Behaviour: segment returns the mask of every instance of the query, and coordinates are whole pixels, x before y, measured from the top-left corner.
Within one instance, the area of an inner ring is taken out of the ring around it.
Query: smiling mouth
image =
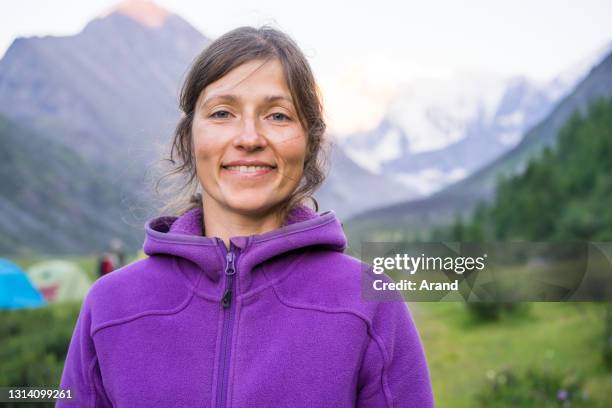
[[[264,174],[276,169],[276,166],[260,166],[262,165],[254,166],[249,166],[241,165],[239,166],[222,166],[222,168],[229,171],[233,173],[246,174]]]

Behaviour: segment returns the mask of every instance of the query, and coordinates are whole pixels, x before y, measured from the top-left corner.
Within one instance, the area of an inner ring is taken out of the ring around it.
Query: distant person
[[[111,254],[107,253],[103,253],[98,259],[98,276],[101,277],[111,272],[115,269],[116,269],[115,264],[113,261],[113,258]]]
[[[421,341],[406,302],[365,302],[361,295],[361,261],[345,253],[348,243],[339,219],[332,210],[320,213],[313,194],[325,178],[323,159],[326,127],[320,93],[307,59],[292,39],[280,31],[267,27],[239,27],[214,40],[193,62],[181,90],[180,105],[183,114],[176,127],[170,157],[181,182],[168,209],[147,223],[144,250],[148,256],[96,282],[83,304],[66,359],[60,387],[74,389],[75,405],[59,402],[57,406],[104,407],[231,407],[268,408],[433,407],[432,387]]]

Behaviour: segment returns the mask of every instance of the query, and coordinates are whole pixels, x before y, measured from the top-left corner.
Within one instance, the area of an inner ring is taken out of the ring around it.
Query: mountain
[[[553,80],[549,81],[546,87],[547,91],[552,98],[557,98],[566,96],[569,90],[571,90],[590,72],[592,68],[596,66],[604,60],[612,51],[612,41],[608,42],[565,69],[558,74]]]
[[[534,81],[522,76],[507,78],[477,74],[461,74],[449,79],[420,79],[401,86],[386,115],[375,129],[351,135],[342,139],[342,145],[349,156],[365,167],[378,173],[392,176],[406,185],[415,188],[422,195],[430,194],[451,183],[462,179],[490,162],[515,146],[527,130],[544,118],[562,97],[572,90],[581,79],[612,50],[611,42],[564,71],[551,81]]]
[[[347,220],[348,229],[356,236],[365,237],[376,233],[381,230],[394,231],[413,231],[426,230],[437,224],[446,224],[452,221],[456,214],[469,215],[480,201],[490,202],[495,196],[495,189],[499,178],[505,178],[522,172],[528,160],[539,155],[545,146],[554,146],[561,127],[576,110],[585,115],[590,103],[601,98],[610,97],[612,93],[612,52],[596,65],[568,96],[563,99],[546,118],[528,131],[519,144],[499,158],[468,177],[426,198],[416,200],[365,212]]]
[[[332,150],[330,160],[332,167],[324,184],[315,196],[320,206],[320,211],[331,209],[342,219],[347,218],[356,213],[381,206],[403,201],[415,195],[416,193],[400,183],[388,177],[373,173],[359,166],[346,155],[343,150],[337,147]]]
[[[43,174],[47,183],[36,182],[34,174],[21,180],[17,173],[8,172],[3,179],[7,185],[22,186],[19,194],[7,189],[1,197],[6,208],[0,217],[0,223],[8,226],[5,243],[0,249],[14,251],[30,250],[47,253],[78,253],[103,249],[111,237],[121,237],[132,251],[142,245],[142,219],[152,215],[154,199],[148,173],[162,156],[161,150],[169,141],[178,117],[178,87],[191,61],[210,41],[184,20],[148,1],[128,0],[90,22],[78,34],[61,37],[50,36],[15,39],[0,62],[0,113],[20,129],[18,134],[35,133],[39,146],[55,146],[57,157],[72,157],[63,169],[50,167]],[[30,149],[23,139],[11,134],[5,154],[23,158],[22,150],[32,153],[20,165],[26,174],[45,167],[54,156],[42,149]],[[70,231],[55,237],[43,231],[62,231],[57,227],[60,221],[64,227],[70,222]],[[104,199],[95,204],[97,190]],[[48,202],[48,211],[44,211],[43,202]]]
[[[73,148],[91,163],[111,171],[124,168],[128,162],[137,173],[142,173],[141,167],[157,157],[159,145],[167,142],[179,115],[177,104],[179,83],[191,61],[209,40],[183,19],[156,6],[150,2],[131,0],[120,4],[109,13],[90,22],[76,35],[61,37],[48,36],[15,39],[0,62],[0,113],[19,123],[26,124],[44,136]],[[125,175],[132,175],[133,171],[126,170]]]
[[[518,143],[523,132],[546,114],[555,101],[548,98],[546,91],[524,77],[507,78],[487,77],[466,74],[449,79],[424,79],[403,85],[390,105],[386,115],[377,128],[343,139],[343,145],[351,157],[381,174],[391,175],[408,186],[417,187],[422,195],[430,194],[447,184],[465,177]],[[421,180],[428,180],[424,185]]]
[[[489,205],[481,206],[473,218],[455,223],[446,231],[437,230],[436,234],[442,239],[466,241],[520,240],[551,241],[609,241],[612,237],[612,208],[609,202],[612,195],[612,159],[612,98],[595,100],[589,107],[587,116],[573,114],[560,130],[554,148],[545,148],[540,156],[530,159],[524,172],[511,176],[497,185],[495,200]]]
[[[168,147],[179,116],[178,103],[179,87],[193,59],[209,44],[210,40],[180,17],[147,0],[128,0],[117,5],[89,23],[76,35],[17,38],[0,61],[0,113],[20,129],[18,133],[31,132],[44,144],[65,148],[60,155],[73,157],[72,171],[52,168],[45,172],[48,183],[35,183],[33,176],[19,180],[16,173],[6,172],[6,185],[27,185],[29,194],[6,190],[2,199],[9,209],[0,215],[0,223],[11,227],[1,250],[10,250],[9,241],[15,242],[15,250],[27,249],[44,252],[84,252],[115,236],[124,237],[134,251],[142,243],[133,236],[141,236],[142,224],[154,211],[153,204],[159,200],[153,193],[149,177]],[[410,190],[384,176],[373,174],[358,167],[337,148],[328,179],[316,196],[323,208],[333,208],[342,218],[378,206],[403,200],[411,196]],[[60,186],[68,186],[71,182],[67,177],[72,174],[74,186],[85,186],[95,174],[96,188],[102,191],[123,191],[121,196],[104,193],[107,199],[101,208],[91,203],[92,196],[77,194],[67,197],[68,187],[57,189],[52,200],[45,195],[45,201],[56,203],[45,212],[36,194],[52,194],[55,173]],[[79,216],[77,226],[83,231],[97,231],[104,238],[76,239],[75,230],[60,240],[38,233],[44,229],[51,232],[57,224],[56,217],[64,211],[75,212],[81,206],[87,215]],[[16,135],[5,142],[14,144],[9,152],[29,151],[32,155],[20,165],[35,168],[51,159],[43,150],[28,149]],[[115,220],[131,233],[123,234],[115,226],[101,227],[100,220]],[[132,218],[133,205],[138,206],[143,219],[126,223],[125,218]],[[376,191],[375,195],[364,194],[365,189]],[[26,202],[28,197],[35,201],[30,205]],[[59,202],[69,201],[71,207]],[[90,217],[94,210],[97,218]]]
[[[132,204],[130,193],[114,185],[94,170],[76,153],[70,149],[0,116],[0,177],[3,181],[0,185],[0,231],[0,254],[23,255],[53,253],[57,252],[84,253],[106,250],[110,237],[118,237],[129,246],[134,247],[142,241],[141,225],[129,229],[118,220],[130,221],[129,216],[118,211],[117,203],[127,199]]]

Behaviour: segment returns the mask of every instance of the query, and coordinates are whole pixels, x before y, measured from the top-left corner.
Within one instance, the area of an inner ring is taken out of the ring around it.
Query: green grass
[[[528,368],[549,368],[563,372],[573,371],[586,378],[585,389],[592,400],[607,401],[612,384],[612,372],[606,372],[602,364],[604,305],[592,303],[528,303],[524,311],[515,315],[505,315],[499,322],[477,323],[467,312],[464,303],[448,302],[443,303],[411,303],[410,307],[425,348],[433,384],[436,406],[459,408],[476,406],[474,395],[484,386],[486,373],[490,370],[497,371],[505,366],[521,371]]]

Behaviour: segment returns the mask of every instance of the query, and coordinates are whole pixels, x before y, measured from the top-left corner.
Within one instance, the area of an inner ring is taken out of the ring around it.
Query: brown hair
[[[155,189],[159,195],[159,184],[167,177],[176,176],[182,179],[182,183],[170,185],[167,192],[170,199],[159,211],[161,215],[180,215],[194,207],[202,205],[199,181],[196,172],[191,131],[196,102],[203,89],[241,64],[257,59],[278,59],[283,67],[286,81],[297,110],[300,123],[307,133],[307,144],[303,175],[299,185],[289,198],[280,205],[281,219],[285,221],[288,214],[295,205],[302,204],[305,198],[312,199],[318,211],[318,205],[312,194],[320,187],[326,176],[327,151],[324,147],[324,137],[326,126],[323,116],[322,96],[307,59],[296,44],[287,34],[265,25],[259,28],[244,26],[231,30],[208,45],[194,60],[182,86],[179,98],[179,104],[183,114],[175,129],[169,158],[172,168],[157,181]]]

